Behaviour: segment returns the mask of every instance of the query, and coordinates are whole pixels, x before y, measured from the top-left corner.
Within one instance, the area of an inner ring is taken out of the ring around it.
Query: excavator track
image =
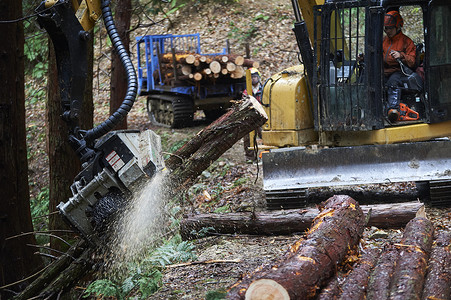
[[[174,95],[150,95],[147,100],[147,109],[149,118],[152,123],[156,125],[165,127],[178,128],[190,126],[193,121],[194,110],[192,100],[186,97]]]

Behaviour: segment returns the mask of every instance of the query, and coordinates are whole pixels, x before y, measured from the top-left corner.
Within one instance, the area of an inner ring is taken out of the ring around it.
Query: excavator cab
[[[370,131],[398,125],[411,125],[412,121],[428,123],[436,123],[451,120],[450,110],[451,101],[449,97],[450,65],[450,32],[443,28],[449,28],[450,6],[446,1],[382,1],[382,6],[380,1],[327,1],[324,5],[314,7],[314,23],[313,52],[314,61],[318,62],[312,75],[315,124],[315,129],[325,131]],[[382,56],[383,27],[384,15],[388,10],[399,10],[415,22],[411,22],[403,27],[403,32],[413,40],[417,46],[417,60],[413,71],[403,64],[400,69],[406,74],[410,74],[406,79],[405,87],[400,88],[401,98],[401,112],[404,112],[404,118],[394,124],[386,119],[387,88],[384,84]],[[421,67],[421,76],[415,71]]]

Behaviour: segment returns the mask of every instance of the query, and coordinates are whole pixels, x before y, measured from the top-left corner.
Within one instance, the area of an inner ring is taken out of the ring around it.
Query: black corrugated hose
[[[111,41],[123,65],[126,72],[127,82],[127,93],[120,107],[105,121],[87,132],[84,138],[88,146],[96,140],[110,131],[126,116],[131,109],[136,99],[138,83],[135,69],[129,56],[121,41],[114,22],[111,10],[109,6],[110,2],[109,0],[102,0],[101,4],[102,14],[105,26]]]

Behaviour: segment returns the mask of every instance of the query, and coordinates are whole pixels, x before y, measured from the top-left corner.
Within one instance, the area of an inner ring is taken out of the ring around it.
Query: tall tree
[[[75,177],[80,170],[80,161],[71,147],[68,142],[68,127],[61,117],[62,113],[61,103],[60,88],[58,82],[58,75],[55,54],[51,41],[49,44],[49,66],[47,90],[48,101],[47,104],[47,150],[49,158],[49,174],[50,178],[49,187],[49,212],[57,211],[56,206],[61,202],[66,202],[72,195],[70,187]],[[85,90],[82,108],[82,112],[80,115],[80,127],[83,129],[91,129],[93,125],[93,95],[92,91],[93,85],[93,39],[90,39],[87,46],[87,77],[85,83]],[[59,214],[50,214],[49,229],[63,229],[67,227]],[[65,244],[58,239],[51,239],[51,248],[58,250],[65,250]],[[64,238],[65,234],[58,234]]]
[[[0,39],[5,42],[0,43],[0,92],[0,190],[2,194],[0,201],[0,286],[4,286],[25,278],[41,266],[41,258],[33,254],[34,249],[26,245],[36,243],[34,235],[27,235],[11,238],[22,233],[32,232],[33,228],[31,219],[28,180],[28,170],[26,140],[25,119],[24,66],[24,34],[22,22],[1,22],[0,27]],[[19,19],[22,14],[22,1],[10,0],[0,1],[0,20],[12,20]],[[10,291],[18,291],[26,282],[6,287],[0,290],[0,297],[6,299],[11,297]]]
[[[111,67],[111,71],[112,71],[110,87],[111,92],[110,101],[110,114],[114,113],[122,103],[126,94],[127,86],[125,75],[125,71],[117,54],[115,51],[113,51]],[[129,35],[129,31],[131,19],[131,13],[132,9],[131,0],[119,0],[116,2],[115,17],[115,22],[118,33],[128,53],[129,53],[129,46],[130,40]],[[125,117],[116,127],[115,129],[127,129],[127,117]]]

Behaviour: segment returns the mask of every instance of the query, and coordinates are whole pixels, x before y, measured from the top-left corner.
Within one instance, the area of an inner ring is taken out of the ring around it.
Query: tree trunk
[[[171,156],[165,163],[168,168],[172,170],[171,175],[172,180],[178,184],[178,189],[184,189],[190,186],[195,179],[214,161],[220,157],[223,153],[229,149],[246,134],[265,123],[267,119],[267,117],[260,103],[252,97],[247,97],[246,99],[237,103],[226,113],[201,131]]]
[[[337,266],[345,257],[348,251],[357,245],[363,232],[365,224],[365,217],[357,202],[348,196],[334,196],[326,201],[320,213],[315,219],[308,233],[306,239],[292,247],[292,255],[276,265],[253,274],[234,285],[228,293],[228,299],[262,299],[263,294],[268,299],[309,299],[315,296],[317,288],[322,285],[334,273]]]
[[[369,281],[367,291],[367,300],[381,300],[388,299],[390,291],[390,283],[392,282],[393,270],[397,260],[399,256],[399,252],[396,248],[392,246],[388,246],[383,252],[379,258],[377,263],[375,267],[371,273],[369,277]]]
[[[2,287],[25,278],[39,268],[42,262],[40,258],[33,254],[34,249],[26,244],[36,244],[34,235],[27,235],[16,238],[7,239],[24,232],[33,232],[30,209],[29,195],[25,116],[24,69],[24,34],[22,22],[12,22],[1,25],[0,35],[2,42],[0,46],[0,79],[1,83],[0,92],[0,189],[2,193],[0,204],[0,286]],[[22,15],[22,1],[10,0],[0,1],[0,20],[16,20]],[[12,285],[5,289],[0,289],[0,298],[9,299],[12,291],[20,291],[27,282],[23,282],[20,284]]]
[[[112,52],[112,61],[111,66],[112,70],[110,86],[111,87],[110,106],[110,115],[112,115],[121,105],[126,95],[127,89],[127,83],[125,71],[123,66],[115,50]],[[131,5],[131,0],[119,0],[116,2],[115,21],[117,31],[126,51],[129,53],[129,32],[132,6]],[[122,129],[127,129],[127,117],[125,116],[121,122],[114,128],[115,130]]]
[[[433,246],[432,252],[428,264],[427,272],[424,286],[422,299],[426,300],[429,299],[451,299],[451,231],[443,231],[438,234]]]
[[[401,243],[395,245],[399,250],[399,258],[396,263],[393,274],[393,282],[390,291],[390,299],[396,300],[407,299],[420,299],[422,293],[428,258],[430,253],[433,239],[434,227],[431,221],[422,217],[417,217],[408,223],[405,229]]]
[[[62,110],[58,72],[54,47],[52,42],[49,38],[49,58],[47,88],[46,122],[47,152],[49,163],[49,212],[52,213],[49,217],[49,230],[64,229],[68,230],[69,226],[63,220],[59,214],[53,214],[57,209],[57,205],[61,202],[67,201],[72,195],[70,187],[81,166],[80,161],[75,152],[69,144],[68,127],[61,117],[63,113]],[[67,251],[67,245],[60,240],[55,238],[51,238],[50,243],[50,247],[58,251]],[[65,239],[68,235],[57,234]],[[58,255],[57,251],[51,255]]]
[[[369,274],[375,265],[380,254],[380,251],[377,249],[367,249],[350,273],[346,278],[341,288],[342,292],[340,297],[337,299],[348,300],[361,300],[365,299],[369,278]]]
[[[291,234],[305,231],[311,224],[316,216],[319,212],[317,208],[308,208],[306,209],[298,209],[279,211],[252,213],[249,212],[221,214],[201,214],[189,216],[185,218],[181,221],[181,234],[184,239],[197,238],[196,233],[203,228],[207,228],[211,227],[215,229],[206,234],[231,234],[236,233],[245,234],[270,235]],[[421,203],[416,201],[394,204],[382,204],[361,206],[362,211],[366,214],[371,211],[368,226],[375,226],[381,228],[403,228],[409,221],[413,219],[420,208],[425,206]]]

